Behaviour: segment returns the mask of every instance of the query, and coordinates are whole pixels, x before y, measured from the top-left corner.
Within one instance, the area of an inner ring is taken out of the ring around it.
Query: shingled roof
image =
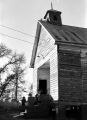
[[[30,65],[30,67],[33,67],[34,66],[35,56],[36,58],[36,53],[38,45],[39,37],[40,34],[40,30],[41,26],[44,26],[45,28],[55,40],[55,43],[58,44],[64,44],[62,43],[69,44],[78,45],[87,47],[87,28],[76,27],[72,26],[64,25],[59,26],[57,25],[51,24],[48,22],[44,20],[39,20],[41,21],[38,21],[36,33],[36,36],[33,48],[31,60]]]

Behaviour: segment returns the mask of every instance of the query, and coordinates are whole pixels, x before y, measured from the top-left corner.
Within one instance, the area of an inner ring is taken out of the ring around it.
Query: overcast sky
[[[42,18],[43,18],[47,10],[51,8],[51,1],[52,1],[53,5],[53,8],[62,12],[62,20],[63,24],[67,25],[71,25],[81,27],[86,27],[87,29],[87,0],[5,0],[0,0],[0,41],[1,41],[6,44],[9,48],[16,50],[19,52],[25,53],[25,55],[27,59],[27,64],[29,65],[31,57],[32,49],[34,40],[35,32],[36,34],[36,29],[37,21]],[[29,68],[27,76],[27,80],[32,80],[32,72]],[[26,33],[30,35],[25,35],[21,33],[17,32],[7,28],[8,27],[9,27],[13,29]],[[13,37],[29,42],[25,42],[15,39],[9,37]],[[2,33],[4,34],[6,35],[2,35]],[[2,27],[3,26],[5,27]]]

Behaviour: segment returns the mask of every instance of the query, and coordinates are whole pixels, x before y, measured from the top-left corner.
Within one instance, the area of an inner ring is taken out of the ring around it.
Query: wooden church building
[[[34,96],[36,94],[38,89],[42,89],[46,92],[44,93],[50,94],[53,98],[53,99],[58,101],[58,110],[61,110],[63,107],[65,111],[66,110],[72,109],[72,106],[77,106],[77,109],[80,109],[80,106],[85,105],[86,107],[87,101],[87,29],[85,28],[76,27],[72,26],[64,25],[62,23],[61,16],[61,12],[54,10],[50,9],[52,10],[48,10],[44,18],[38,21],[37,26],[36,35],[31,58],[30,67],[34,69],[33,78],[34,78],[33,83],[33,92]],[[83,107],[82,109],[87,109]]]

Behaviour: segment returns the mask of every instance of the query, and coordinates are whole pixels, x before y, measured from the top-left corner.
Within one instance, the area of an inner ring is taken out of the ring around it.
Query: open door
[[[43,92],[43,93],[47,94],[47,80],[39,80],[39,90],[42,90]]]

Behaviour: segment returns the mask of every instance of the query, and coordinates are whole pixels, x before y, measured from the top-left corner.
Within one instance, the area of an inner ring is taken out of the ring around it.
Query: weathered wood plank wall
[[[59,50],[59,54],[58,52],[59,58],[59,91],[60,101],[69,102],[81,102],[82,98],[82,78],[81,63],[81,59],[80,54],[79,52],[64,50]]]
[[[85,53],[83,50],[81,59],[82,69],[82,89],[83,97],[82,95],[83,99],[83,103],[86,103],[87,105],[87,58],[86,51]]]

